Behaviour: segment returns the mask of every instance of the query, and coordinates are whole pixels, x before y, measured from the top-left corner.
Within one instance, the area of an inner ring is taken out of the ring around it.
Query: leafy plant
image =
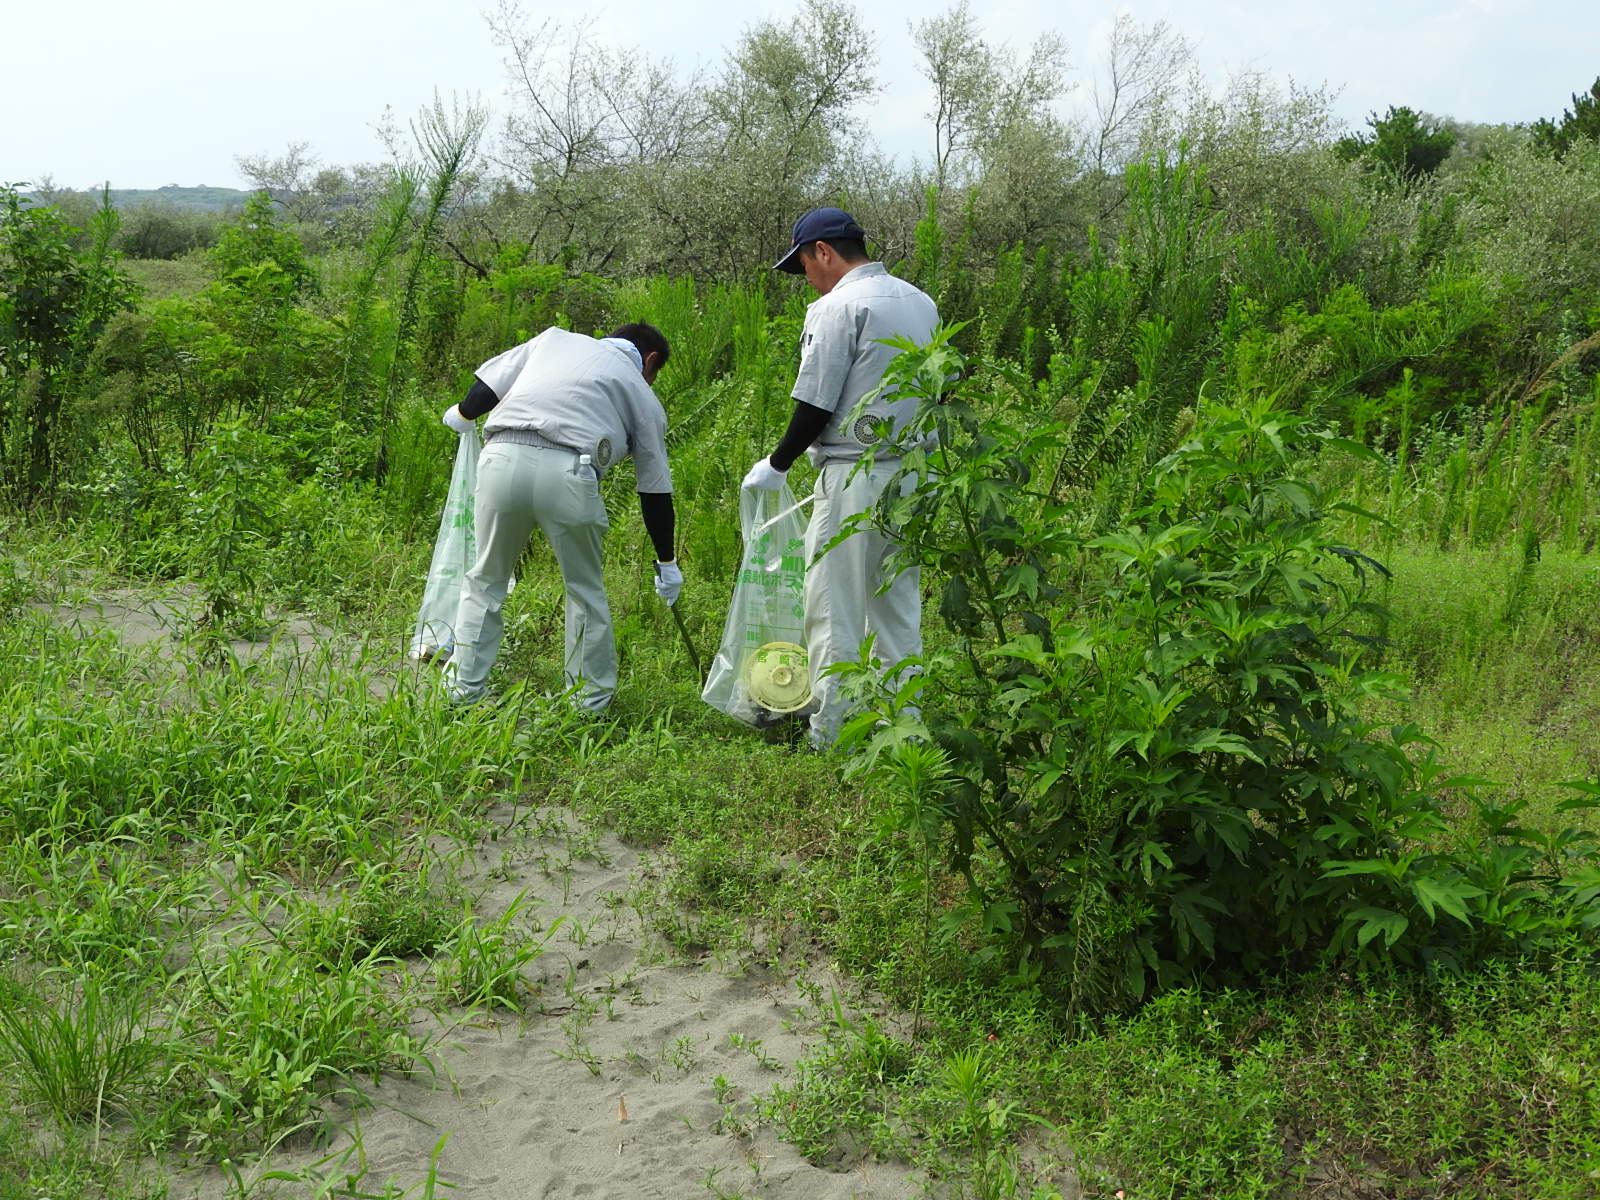
[[[258,636],[264,625],[264,603],[255,569],[264,541],[272,531],[268,500],[254,438],[242,425],[234,423],[220,429],[196,462],[196,488],[191,494],[186,519],[194,549],[195,565],[205,597],[204,631],[218,636],[231,631],[244,636]]]
[[[88,974],[61,996],[53,996],[42,986],[19,990],[0,1005],[0,1057],[12,1063],[24,1081],[24,1097],[41,1105],[64,1125],[91,1118],[97,1123],[112,1112],[125,1111],[133,1090],[154,1086],[153,1069],[160,1053],[158,1040],[144,1026],[144,997],[118,977]]]
[[[1541,119],[1532,124],[1533,144],[1559,158],[1580,140],[1600,141],[1600,77],[1597,77],[1587,93],[1572,93],[1572,108],[1564,110],[1559,120]]]
[[[263,952],[262,947],[234,946],[209,962],[199,961],[194,965],[195,1002],[181,1013],[178,1027],[185,1053],[174,1076],[205,1096],[209,1106],[195,1121],[195,1138],[224,1148],[257,1136],[271,1143],[316,1121],[315,1107],[323,1096],[352,1087],[354,1075],[412,1068],[422,1046],[407,1030],[408,999],[393,993],[376,955],[326,971],[310,960],[285,952]]]
[[[1340,507],[1302,469],[1314,447],[1368,453],[1260,400],[1241,408],[1203,400],[1196,435],[1156,465],[1128,515],[1097,531],[1061,490],[1062,427],[987,413],[955,380],[963,364],[943,334],[927,347],[901,346],[891,385],[920,392],[925,404],[899,443],[905,487],[890,487],[878,512],[863,517],[899,534],[904,556],[945,580],[938,608],[955,643],[890,678],[845,736],[868,746],[867,769],[892,774],[910,739],[933,742],[947,754],[941,804],[949,864],[966,882],[966,900],[954,914],[990,958],[1010,945],[1019,981],[1048,979],[1077,1011],[1115,1008],[1204,972],[1250,977],[1331,960],[1369,959],[1449,967],[1499,949],[1539,949],[1594,912],[1586,874],[1599,861],[1574,843],[1560,875],[1538,878],[1438,847],[1447,828],[1441,793],[1471,793],[1480,780],[1448,776],[1416,728],[1378,729],[1362,716],[1363,704],[1399,695],[1399,680],[1361,667],[1366,623],[1382,612],[1363,596],[1365,581],[1383,567],[1329,535],[1326,517]],[[868,665],[852,671],[869,692],[876,677]],[[1517,842],[1493,839],[1515,858]],[[1509,902],[1528,907],[1508,920]]]
[[[468,907],[449,939],[441,947],[434,959],[440,990],[453,1001],[469,1006],[503,1007],[514,1011],[520,1008],[526,985],[521,969],[542,956],[547,940],[564,923],[562,918],[555,919],[539,941],[512,926],[522,909],[523,897],[519,896],[498,918],[480,926]]]
[[[25,203],[17,185],[0,185],[0,461],[5,467],[6,491],[13,500],[32,504],[55,480],[58,419],[102,327],[113,312],[132,306],[137,290],[120,268],[111,245],[119,219],[107,198],[91,221],[92,236],[86,252],[74,247],[74,230],[56,208]]]
[[[1361,161],[1390,178],[1408,182],[1433,174],[1448,156],[1457,139],[1454,133],[1405,106],[1390,106],[1383,117],[1371,112],[1367,123],[1372,133],[1347,136],[1335,144],[1335,154],[1346,161]]]
[[[360,871],[361,880],[353,911],[354,933],[359,944],[374,950],[401,957],[429,953],[447,939],[453,931],[451,902],[457,889],[452,886],[435,892],[429,885],[429,871],[425,865],[420,868],[406,871],[368,867]]]

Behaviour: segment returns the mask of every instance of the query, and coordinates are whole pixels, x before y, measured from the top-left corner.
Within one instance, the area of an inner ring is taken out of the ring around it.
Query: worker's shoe
[[[453,714],[492,704],[492,699],[486,691],[475,696],[469,694],[453,692],[446,690],[446,706]]]
[[[441,677],[441,687],[445,695],[447,705],[453,709],[465,709],[488,701],[489,694],[486,688],[468,688],[460,682],[455,662],[451,661],[445,664]]]

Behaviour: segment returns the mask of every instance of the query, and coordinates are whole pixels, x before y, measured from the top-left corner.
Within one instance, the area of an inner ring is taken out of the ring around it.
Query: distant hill
[[[241,208],[252,192],[233,188],[170,184],[156,189],[110,189],[110,196],[113,206],[120,210],[136,208],[144,205],[155,204],[180,210],[215,212]],[[98,201],[99,190],[85,190],[80,193]],[[37,193],[26,193],[33,199],[38,199]],[[58,189],[63,193],[70,189]]]
[[[149,203],[159,203],[177,208],[207,211],[219,211],[231,208],[241,208],[252,192],[238,189],[200,185],[191,187],[170,184],[156,189],[112,189],[110,194],[113,205],[119,209],[130,208]]]

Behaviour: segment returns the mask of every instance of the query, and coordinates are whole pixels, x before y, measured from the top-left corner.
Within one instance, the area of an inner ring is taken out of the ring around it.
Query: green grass
[[[864,1145],[879,1154],[903,1154],[985,1196],[1041,1194],[1009,1189],[1019,1162],[1035,1186],[1066,1188],[1073,1177],[1094,1196],[1255,1198],[1288,1195],[1347,1194],[1362,1187],[1389,1197],[1592,1196],[1600,1179],[1600,1081],[1595,1074],[1600,983],[1577,956],[1549,972],[1508,967],[1424,990],[1402,982],[1325,978],[1300,980],[1265,994],[1176,990],[1133,1015],[1096,1028],[1064,1029],[1039,1004],[971,991],[936,997],[930,1034],[919,1042],[895,1038],[875,1024],[836,1017],[796,1085],[777,1087],[762,1105],[767,1117],[816,1162],[830,1162]]]
[[[653,851],[654,872],[633,898],[651,928],[676,949],[804,974],[803,958],[823,958],[922,1019],[848,1017],[818,991],[815,1055],[765,1096],[726,1098],[729,1128],[767,1124],[821,1163],[900,1158],[922,1167],[935,1194],[1047,1199],[1050,1195],[1255,1197],[1336,1194],[1583,1197],[1600,1189],[1599,987],[1580,951],[1551,967],[1505,964],[1454,982],[1326,977],[1282,980],[1258,993],[1181,990],[1101,1026],[1065,1023],[1046,992],[1006,981],[1003,966],[939,920],[957,890],[940,875],[923,891],[924,849],[879,819],[891,799],[842,773],[840,763],[749,734],[704,706],[677,633],[650,593],[636,515],[619,505],[607,568],[623,661],[622,688],[606,722],[582,723],[541,697],[559,688],[560,597],[548,551],[535,540],[510,601],[499,705],[453,719],[401,655],[426,549],[386,528],[379,498],[357,501],[369,525],[347,529],[310,490],[294,495],[301,559],[279,546],[266,595],[334,621],[343,636],[295,665],[207,660],[182,636],[130,651],[108,634],[64,626],[30,605],[77,600],[123,582],[127,564],[96,526],[5,518],[0,574],[0,853],[0,1195],[136,1195],[153,1166],[180,1154],[236,1160],[314,1130],[325,1101],[422,1062],[407,1015],[418,1007],[521,1006],[529,968],[552,932],[519,912],[476,913],[455,876],[457,855],[492,835],[483,815],[497,801],[561,804]],[[1551,820],[1559,781],[1596,773],[1594,617],[1600,574],[1578,551],[1471,550],[1398,537],[1382,556],[1395,575],[1375,596],[1393,611],[1383,665],[1414,680],[1415,700],[1373,716],[1418,719],[1457,768],[1486,776]],[[696,543],[682,612],[703,658],[721,635],[714,536]],[[683,472],[691,521],[721,522],[723,460],[704,459]]]
[[[363,1088],[384,1073],[415,1071],[425,1048],[411,1031],[414,1010],[490,1004],[518,1008],[529,996],[523,971],[543,946],[517,910],[481,914],[463,900],[451,851],[486,839],[484,809],[526,775],[540,727],[518,723],[515,706],[452,720],[428,677],[412,678],[392,648],[333,641],[303,657],[213,663],[184,635],[129,650],[90,619],[71,627],[31,604],[79,600],[105,584],[90,553],[58,553],[66,540],[40,536],[38,554],[9,573],[14,618],[0,625],[0,774],[7,782],[0,801],[0,1109],[17,1117],[0,1124],[0,1177],[5,1195],[119,1195],[165,1155],[253,1153],[318,1126],[327,1098]]]
[[[1393,614],[1382,664],[1409,680],[1413,699],[1403,707],[1388,706],[1375,715],[1414,720],[1439,743],[1441,757],[1459,772],[1490,779],[1496,792],[1529,799],[1532,812],[1549,819],[1552,806],[1564,797],[1561,781],[1600,778],[1600,571],[1593,556],[1569,551],[1546,551],[1528,567],[1515,549],[1473,551],[1407,547],[1390,550],[1383,559],[1395,575],[1374,594]]]
[[[187,298],[200,292],[210,281],[210,269],[202,254],[193,254],[174,259],[126,259],[121,263],[128,275],[140,286],[146,299],[150,301],[174,298]]]

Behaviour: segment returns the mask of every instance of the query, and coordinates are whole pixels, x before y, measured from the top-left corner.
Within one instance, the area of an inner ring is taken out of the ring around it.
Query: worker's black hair
[[[670,355],[670,346],[664,335],[654,326],[646,323],[636,322],[622,325],[606,336],[627,340],[635,346],[643,357],[655,352],[660,354],[660,365],[664,366]]]
[[[860,238],[838,237],[817,239],[827,243],[845,263],[853,263],[865,261],[869,259],[864,240]],[[815,254],[815,242],[811,244],[811,253]]]

